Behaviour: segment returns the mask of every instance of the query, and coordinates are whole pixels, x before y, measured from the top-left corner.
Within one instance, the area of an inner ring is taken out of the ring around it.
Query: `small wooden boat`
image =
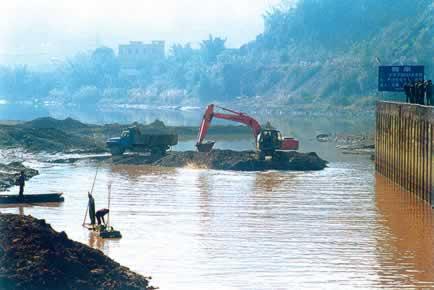
[[[19,195],[5,195],[1,194],[0,197],[0,204],[23,204],[42,203],[59,202],[63,202],[64,200],[63,193],[51,193],[47,194],[32,194],[28,195],[24,194],[21,198]]]

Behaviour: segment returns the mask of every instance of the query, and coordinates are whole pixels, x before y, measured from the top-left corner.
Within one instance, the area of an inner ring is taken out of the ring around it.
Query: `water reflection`
[[[105,249],[108,250],[108,247],[105,248],[105,239],[99,237],[97,233],[94,232],[89,230],[89,232],[88,245],[93,248],[98,249],[102,251]],[[109,240],[108,242],[113,242]]]
[[[423,287],[434,286],[433,216],[431,206],[427,203],[415,197],[415,195],[405,191],[382,176],[376,174],[376,204],[380,214],[377,221],[384,227],[379,232],[377,240],[377,257],[380,265],[378,273],[384,286],[388,286],[409,285]]]

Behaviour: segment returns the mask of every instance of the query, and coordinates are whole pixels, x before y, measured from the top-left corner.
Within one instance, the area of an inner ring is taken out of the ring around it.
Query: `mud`
[[[28,122],[0,124],[0,148],[23,148],[28,151],[33,152],[45,152],[52,153],[57,152],[72,153],[99,153],[108,152],[105,144],[106,140],[112,137],[120,136],[122,130],[133,125],[138,126],[141,131],[147,134],[158,133],[174,133],[178,134],[180,140],[188,140],[196,137],[198,129],[197,127],[175,127],[167,126],[162,122],[158,120],[146,125],[137,123],[129,124],[107,124],[103,125],[85,124],[70,118],[63,120],[59,120],[49,117],[43,117]],[[250,135],[251,133],[250,129],[244,126],[215,126],[208,131],[210,136],[222,135],[220,139],[224,139],[225,135],[231,136]]]
[[[107,164],[138,165],[146,165],[166,167],[186,167],[223,170],[248,171],[285,170],[301,171],[320,170],[326,168],[328,162],[322,159],[315,153],[282,152],[279,160],[268,159],[264,161],[257,160],[257,155],[255,151],[244,151],[222,150],[215,149],[208,153],[189,151],[180,152],[174,151],[169,152],[164,156],[152,156],[144,154],[125,154],[121,156],[92,156],[51,160],[50,163],[74,163],[82,161],[88,161],[101,162]]]
[[[196,151],[177,152],[171,153],[153,163],[155,165],[169,167],[184,167],[189,166],[203,168],[222,170],[251,171],[280,170],[294,170],[298,171],[321,170],[327,166],[327,162],[318,157],[316,153],[306,153],[290,152],[282,153],[278,161],[270,159],[262,161],[257,159],[256,152],[252,151],[214,150],[208,153],[194,152]]]
[[[24,171],[27,180],[39,174],[37,170],[29,168],[25,166],[20,162],[13,162],[6,164],[1,164],[0,162],[0,191],[4,191],[9,188],[13,186],[15,186],[15,182],[18,178],[20,174],[21,171]]]
[[[258,160],[256,152],[252,151],[244,151],[222,150],[215,149],[208,153],[189,151],[180,152],[174,151],[169,152],[164,156],[152,156],[144,154],[125,154],[121,156],[91,156],[50,160],[51,163],[74,163],[82,161],[91,161],[109,164],[136,165],[146,165],[166,167],[186,167],[223,170],[248,171],[285,170],[301,171],[320,170],[326,168],[328,162],[322,159],[315,153],[284,152],[279,160],[268,159],[264,161]]]
[[[43,220],[39,220],[29,216],[22,216],[10,214],[0,214],[0,289],[132,289],[155,289],[149,286],[149,279],[133,272],[104,255],[101,251],[93,249],[83,244],[70,240],[64,232],[59,233],[55,231]]]

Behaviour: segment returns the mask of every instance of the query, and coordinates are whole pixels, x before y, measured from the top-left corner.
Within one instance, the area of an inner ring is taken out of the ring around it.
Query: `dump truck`
[[[178,138],[177,134],[162,131],[154,130],[142,132],[137,126],[132,126],[123,131],[120,137],[111,138],[105,142],[112,155],[122,155],[125,151],[140,152],[149,152],[153,155],[165,155],[166,151],[172,146],[176,145],[178,142]]]

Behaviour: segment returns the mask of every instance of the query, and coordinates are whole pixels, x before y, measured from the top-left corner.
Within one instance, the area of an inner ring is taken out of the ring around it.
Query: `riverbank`
[[[0,288],[5,290],[14,289],[128,289],[132,290],[139,289],[155,289],[149,285],[149,279],[133,272],[104,255],[101,251],[93,249],[83,244],[70,240],[64,232],[59,233],[55,231],[45,221],[28,216],[0,213],[0,271]]]

